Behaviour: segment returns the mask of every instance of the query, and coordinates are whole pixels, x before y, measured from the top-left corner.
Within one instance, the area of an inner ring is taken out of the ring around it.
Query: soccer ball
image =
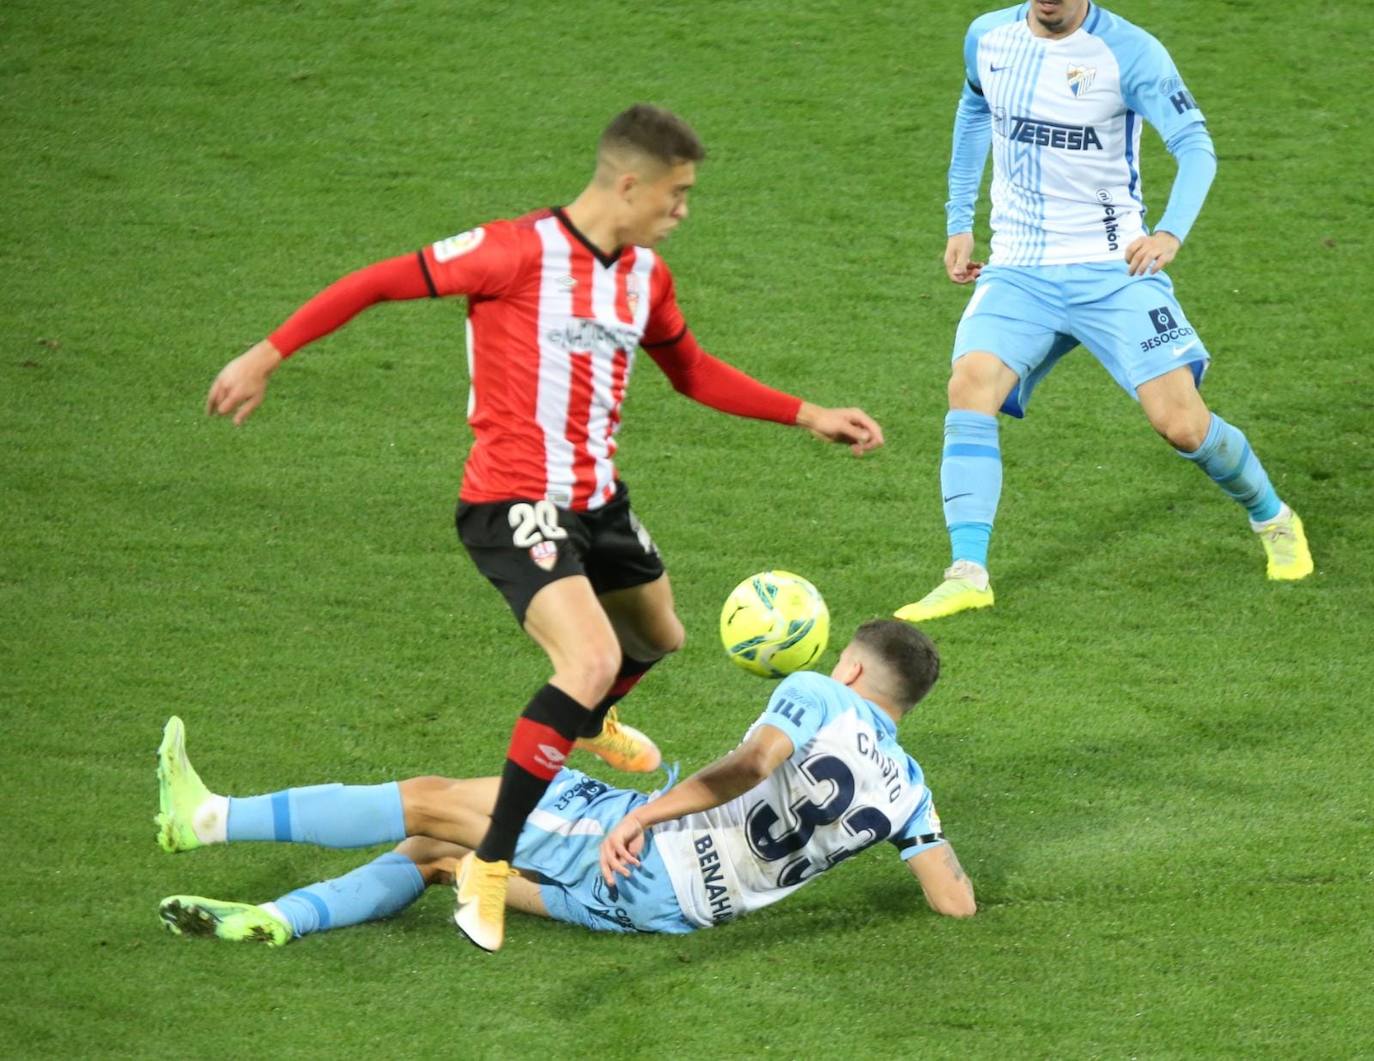
[[[779,678],[815,662],[826,647],[829,629],[829,613],[823,598],[809,581],[787,571],[775,570],[759,573],[741,582],[727,598],[721,613],[720,632],[726,653],[732,661],[749,672],[762,677]]]

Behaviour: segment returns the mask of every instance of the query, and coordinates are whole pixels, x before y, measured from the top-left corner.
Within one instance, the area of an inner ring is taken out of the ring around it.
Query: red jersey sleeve
[[[676,341],[687,333],[687,325],[676,300],[674,278],[661,256],[655,261],[650,282],[652,302],[641,343],[647,349],[654,346],[663,345]]]
[[[493,222],[431,244],[420,251],[420,259],[435,296],[463,295],[481,297],[498,297],[510,291],[532,253],[538,252],[532,241],[533,229],[508,222]]]
[[[717,410],[739,416],[769,420],[785,424],[794,424],[802,403],[801,399],[770,387],[725,362],[714,357],[699,346],[689,329],[674,341],[645,348],[679,393]]]
[[[325,288],[297,310],[292,316],[270,335],[269,339],[283,357],[287,357],[305,345],[330,333],[370,306],[381,301],[424,298],[432,293],[418,256],[412,253],[375,263],[349,274]]]
[[[708,353],[694,339],[676,302],[674,283],[671,273],[661,258],[655,263],[653,288],[660,293],[652,306],[641,344],[681,394],[708,406],[730,414],[790,424],[795,422],[802,403],[800,399],[769,387]]]

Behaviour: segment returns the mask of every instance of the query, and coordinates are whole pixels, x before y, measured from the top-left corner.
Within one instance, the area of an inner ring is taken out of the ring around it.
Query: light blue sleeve
[[[966,33],[963,46],[965,82],[956,111],[948,179],[949,198],[946,204],[947,236],[972,231],[977,197],[990,147],[992,134],[990,109],[984,98],[977,67],[978,46],[983,33],[1015,17],[1016,7],[985,14],[974,21]]]
[[[956,113],[948,178],[949,199],[946,204],[947,236],[972,231],[977,197],[990,148],[992,133],[990,109],[980,92],[975,91],[971,81],[964,85]]]
[[[1122,95],[1126,106],[1146,119],[1158,132],[1179,166],[1164,215],[1155,228],[1169,231],[1183,241],[1200,212],[1216,170],[1215,151],[1205,126],[1205,119],[1164,46],[1149,34],[1133,26],[1104,34],[1122,70]]]
[[[889,837],[889,842],[895,846],[902,861],[906,861],[927,849],[947,842],[930,792],[927,788],[910,819]]]
[[[1165,212],[1155,229],[1170,232],[1182,242],[1186,237],[1200,212],[1217,169],[1215,151],[1210,137],[1203,125],[1191,125],[1168,143],[1167,147],[1177,160],[1178,168]]]
[[[814,672],[802,671],[786,677],[775,689],[765,710],[754,725],[767,724],[781,730],[792,740],[794,752],[802,750],[820,730],[839,706],[827,687],[835,684],[832,679]]]

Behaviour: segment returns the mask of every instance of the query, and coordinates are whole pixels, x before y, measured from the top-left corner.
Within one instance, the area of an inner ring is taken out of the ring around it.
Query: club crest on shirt
[[[529,554],[533,562],[546,572],[551,571],[557,562],[557,546],[555,542],[543,540],[530,547]]]
[[[632,316],[637,313],[637,309],[640,299],[640,286],[637,277],[632,273],[626,277],[626,302],[629,312]]]
[[[1066,75],[1070,92],[1076,97],[1086,94],[1095,80],[1096,68],[1070,64],[1067,68]]]
[[[458,234],[433,244],[433,251],[436,262],[443,263],[470,252],[480,245],[485,235],[484,228],[479,227]]]

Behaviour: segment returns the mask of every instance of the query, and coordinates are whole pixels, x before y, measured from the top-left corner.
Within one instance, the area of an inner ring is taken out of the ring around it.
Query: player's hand
[[[206,402],[206,415],[232,416],[235,426],[240,426],[264,399],[269,376],[282,361],[282,355],[269,340],[263,340],[229,363],[218,374],[209,391]]]
[[[638,857],[644,846],[645,838],[643,826],[632,813],[619,821],[604,838],[600,850],[600,861],[603,880],[610,887],[617,887],[617,874],[628,879],[633,868],[641,864]]]
[[[952,281],[959,284],[966,284],[976,280],[985,263],[972,261],[974,238],[970,231],[949,237],[944,256],[944,262],[947,274]]]
[[[1177,237],[1165,230],[1160,230],[1148,235],[1139,237],[1126,248],[1125,257],[1128,263],[1128,273],[1133,276],[1158,273],[1174,259],[1181,245]]]
[[[796,422],[817,437],[826,441],[848,444],[856,457],[882,445],[884,440],[881,428],[869,415],[859,408],[824,408],[804,401],[798,413]]]

